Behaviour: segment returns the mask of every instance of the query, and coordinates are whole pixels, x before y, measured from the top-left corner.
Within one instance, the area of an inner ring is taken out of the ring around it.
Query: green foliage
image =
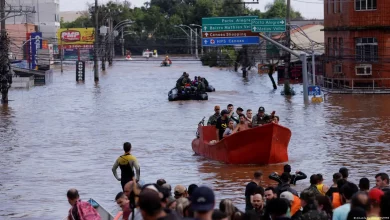
[[[242,0],[151,0],[140,7],[131,8],[129,1],[111,1],[99,7],[99,13],[98,18],[100,26],[104,25],[108,26],[108,18],[112,19],[114,26],[124,20],[129,19],[134,22],[130,27],[126,27],[124,31],[128,32],[125,36],[125,48],[132,51],[133,54],[139,54],[146,48],[159,50],[159,54],[165,53],[172,54],[188,53],[189,37],[179,28],[174,26],[182,24],[187,25],[194,24],[201,25],[202,17],[229,16],[256,15],[260,18],[286,17],[286,5],[284,0],[274,0],[274,3],[267,5],[266,12],[261,12],[260,10],[244,9],[244,4],[237,4]],[[61,21],[61,28],[89,27],[93,27],[94,10],[91,6],[88,13],[71,22],[65,22]],[[292,10],[291,17],[296,18],[302,17],[300,13]],[[227,55],[220,54],[219,56],[233,56],[234,49],[229,49]],[[201,45],[200,39],[198,37],[198,44]],[[115,45],[119,48],[121,44]],[[188,28],[184,28],[188,32]]]
[[[233,66],[237,55],[235,49],[232,47],[227,47],[220,49],[211,51],[204,54],[201,58],[202,65],[206,66],[215,67],[213,66],[222,67],[226,67]]]
[[[287,7],[285,0],[274,0],[274,2],[272,3],[267,4],[265,7],[266,11],[264,14],[264,18],[284,18],[286,17]],[[291,8],[290,13],[290,17],[293,19],[297,19],[302,18],[301,12],[295,11]]]

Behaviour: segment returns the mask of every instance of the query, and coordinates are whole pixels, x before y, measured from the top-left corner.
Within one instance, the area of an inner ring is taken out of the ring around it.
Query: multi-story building
[[[35,24],[37,27],[37,31],[42,33],[44,39],[55,39],[57,30],[60,28],[59,3],[60,0],[7,0],[7,4],[15,8],[20,6],[29,7],[35,7],[36,13],[30,13],[25,15],[8,18],[6,21],[6,24]]]
[[[390,80],[384,80],[384,78],[390,78],[390,15],[389,11],[390,7],[389,0],[324,0],[324,24],[326,51],[325,54],[326,66],[325,77],[343,79],[337,81],[342,81],[343,86],[348,88],[367,87],[373,86],[378,87],[390,87]]]

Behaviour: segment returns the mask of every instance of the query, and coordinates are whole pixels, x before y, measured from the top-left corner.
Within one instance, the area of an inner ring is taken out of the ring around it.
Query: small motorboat
[[[110,212],[94,200],[95,199],[90,198],[88,201],[96,210],[99,214],[101,218],[101,220],[114,220],[115,218]],[[67,220],[68,217],[66,217],[62,220]]]
[[[131,56],[129,55],[127,55],[125,59],[128,60],[132,60]]]
[[[197,138],[192,141],[192,148],[195,153],[210,159],[230,164],[257,164],[261,165],[279,163],[288,161],[288,145],[291,137],[291,133],[290,129],[274,123],[272,123],[235,133],[215,143],[216,135],[216,130],[215,126],[204,126],[200,123],[198,127]]]
[[[208,95],[206,92],[202,93],[200,93],[196,91],[190,91],[190,88],[184,89],[180,94],[177,88],[174,88],[170,90],[168,94],[168,99],[169,101],[188,100],[208,100]]]

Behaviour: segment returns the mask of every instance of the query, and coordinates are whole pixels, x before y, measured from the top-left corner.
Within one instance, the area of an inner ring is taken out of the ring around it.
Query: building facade
[[[56,38],[56,33],[60,26],[59,6],[60,0],[7,0],[7,4],[15,8],[19,7],[19,6],[35,8],[36,13],[30,13],[26,15],[23,15],[9,18],[6,20],[6,24],[36,24],[38,32],[42,32],[43,38],[48,40]]]
[[[326,49],[325,54],[326,66],[325,77],[332,78],[344,79],[343,86],[352,88],[373,86],[376,87],[390,87],[390,81],[383,78],[390,78],[390,52],[389,48],[390,44],[390,13],[387,12],[390,10],[389,0],[324,0],[324,21],[325,41]]]

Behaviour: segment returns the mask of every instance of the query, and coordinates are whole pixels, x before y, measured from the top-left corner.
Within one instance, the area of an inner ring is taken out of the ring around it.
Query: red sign
[[[254,36],[259,36],[259,33],[253,33],[249,30],[250,31],[232,31],[214,32],[203,32],[202,35],[203,38],[216,38],[233,37],[237,37]]]
[[[72,31],[65,31],[61,33],[61,39],[66,42],[80,41],[81,37],[81,36],[79,31],[74,31],[70,30]]]

